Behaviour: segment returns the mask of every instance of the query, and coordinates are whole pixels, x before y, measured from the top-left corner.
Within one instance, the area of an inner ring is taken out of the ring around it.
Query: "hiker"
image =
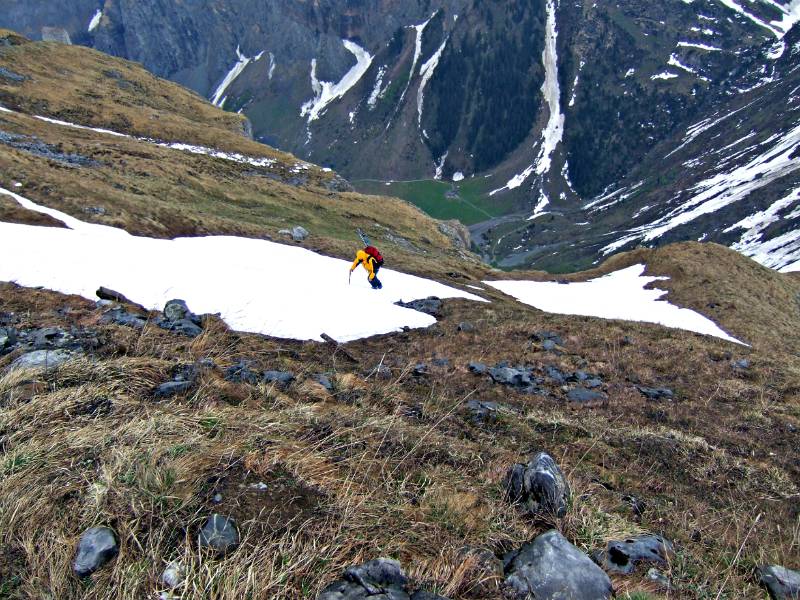
[[[360,263],[368,273],[368,280],[373,289],[382,289],[382,284],[377,277],[377,273],[383,264],[383,258],[379,251],[373,246],[367,245],[363,250],[359,250],[351,267],[350,276]]]

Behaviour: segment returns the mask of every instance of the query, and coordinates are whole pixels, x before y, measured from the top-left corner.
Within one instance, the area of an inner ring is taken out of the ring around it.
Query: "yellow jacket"
[[[360,264],[368,271],[370,282],[375,277],[374,258],[362,250],[359,250],[353,263],[350,270],[351,274]]]

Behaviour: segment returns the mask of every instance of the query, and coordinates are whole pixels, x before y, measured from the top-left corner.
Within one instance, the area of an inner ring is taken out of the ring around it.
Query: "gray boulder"
[[[306,229],[301,226],[295,226],[291,231],[292,238],[295,242],[299,242],[303,241],[308,238],[310,234]]]
[[[432,296],[428,298],[416,300],[409,302],[403,302],[399,301],[395,303],[400,306],[421,312],[432,316],[436,318],[441,318],[442,314],[443,302],[440,298]]]
[[[258,383],[261,378],[259,373],[250,368],[249,364],[243,360],[238,363],[231,366],[226,369],[224,375],[225,380],[235,383],[248,383],[254,385]]]
[[[602,392],[592,390],[582,387],[571,389],[567,394],[567,400],[573,403],[588,406],[596,406],[604,404],[608,399],[607,395]]]
[[[443,596],[430,592],[420,590],[415,593],[411,596],[411,600],[450,600]]]
[[[10,327],[0,327],[0,355],[12,349],[17,342],[17,335],[15,329]]]
[[[146,323],[146,317],[129,312],[121,308],[115,308],[106,312],[101,316],[100,321],[103,323],[112,323],[137,329],[142,329]]]
[[[156,398],[167,398],[187,392],[193,387],[193,382],[186,380],[177,380],[166,382],[156,387],[153,393]]]
[[[472,323],[468,322],[462,322],[458,325],[457,329],[459,332],[470,333],[475,331],[476,329],[474,325]]]
[[[368,562],[362,565],[348,568],[341,579],[326,587],[318,597],[318,600],[391,600],[411,600],[406,590],[408,579],[398,561],[385,558],[380,558]]]
[[[605,549],[594,553],[593,558],[603,569],[610,573],[626,575],[634,572],[639,563],[654,563],[660,566],[667,566],[674,554],[673,545],[663,537],[656,535],[639,535],[620,541],[610,541]]]
[[[672,400],[674,397],[674,392],[668,388],[653,388],[642,386],[637,386],[638,391],[649,400],[659,401],[662,400]]]
[[[188,317],[191,313],[185,301],[178,299],[174,299],[167,302],[163,311],[165,318],[173,322],[179,321]]]
[[[277,371],[265,371],[262,378],[265,383],[274,383],[280,387],[285,388],[289,386],[295,379],[295,375],[291,372]]]
[[[484,423],[496,421],[501,410],[501,405],[495,402],[476,400],[472,399],[466,403],[466,407],[475,423]]]
[[[50,370],[58,367],[76,356],[76,353],[68,350],[59,348],[60,349],[49,350],[43,349],[29,352],[19,357],[10,365],[9,369],[37,369],[41,368]]]
[[[774,565],[759,567],[758,571],[760,583],[768,590],[770,597],[774,600],[800,600],[800,571],[788,569],[782,566]]]
[[[207,520],[205,524],[198,534],[198,540],[201,547],[207,548],[221,555],[226,553],[232,550],[238,546],[240,540],[239,533],[236,526],[235,521],[231,518],[216,514],[212,514]]]
[[[536,516],[550,516],[563,517],[566,513],[571,494],[569,485],[562,471],[551,456],[544,452],[539,452],[527,465],[521,464],[515,464],[509,471],[506,481],[506,492],[511,502],[521,505],[528,514]]]
[[[488,372],[488,368],[485,364],[477,362],[470,362],[468,365],[468,370],[472,373],[478,375],[483,375]]]
[[[525,545],[519,550],[505,557],[505,583],[512,598],[516,600],[527,600],[531,598],[538,600],[606,600],[612,597],[613,591],[612,583],[607,575],[582,552],[570,543],[557,530],[551,530]]]
[[[91,574],[114,558],[118,554],[119,548],[114,532],[108,527],[93,527],[85,531],[81,536],[72,566],[75,573],[78,577],[85,577]]]
[[[57,327],[48,327],[44,328],[31,330],[29,333],[30,342],[34,349],[38,350],[45,349],[63,348],[72,345],[75,339],[64,329]]]

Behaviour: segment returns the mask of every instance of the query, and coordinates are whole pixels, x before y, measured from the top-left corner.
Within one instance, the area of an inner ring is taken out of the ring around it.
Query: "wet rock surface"
[[[613,593],[612,583],[605,572],[592,562],[590,558],[566,540],[558,531],[553,530],[541,535],[504,559],[506,579],[505,584],[512,599],[517,600],[542,599],[559,600],[605,600],[611,598]]]
[[[526,464],[515,464],[510,470],[506,478],[506,491],[509,500],[521,506],[527,514],[535,516],[551,516],[562,517],[566,515],[568,505],[571,495],[570,487],[561,469],[552,457],[544,452],[539,452]]]
[[[72,564],[73,570],[78,577],[87,577],[114,558],[118,554],[119,548],[114,531],[107,527],[93,527],[83,533],[79,541],[75,557]]]

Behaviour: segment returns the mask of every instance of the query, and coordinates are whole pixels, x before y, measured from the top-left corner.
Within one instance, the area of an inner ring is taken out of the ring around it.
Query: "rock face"
[[[633,573],[638,563],[655,563],[660,566],[667,566],[668,562],[674,555],[674,550],[671,542],[658,535],[642,535],[629,538],[622,541],[612,541],[608,543],[606,549],[595,553],[593,557],[600,566],[608,572],[626,575]]]
[[[408,579],[399,562],[395,560],[384,558],[380,558],[356,567],[351,567],[346,570],[342,579],[331,584],[322,591],[317,600],[364,600],[371,598],[378,600],[411,600],[406,590]]]
[[[776,565],[762,567],[758,569],[760,582],[768,591],[773,600],[800,600],[800,571],[792,570]]]
[[[198,541],[201,546],[210,549],[216,553],[222,555],[232,550],[238,546],[240,540],[238,531],[235,523],[233,519],[217,514],[213,514],[207,520],[205,524],[198,534]]]
[[[506,483],[506,489],[508,497],[512,502],[520,504],[528,514],[539,516],[552,516],[563,517],[566,513],[571,494],[569,485],[563,473],[552,457],[544,452],[539,452],[527,465],[517,464],[512,467],[507,476]]]
[[[506,584],[514,600],[527,600],[531,598],[546,600],[605,600],[612,597],[613,589],[611,582],[607,575],[582,552],[566,540],[558,531],[552,530],[536,538],[533,542],[526,544],[519,550],[506,557],[505,562]]]
[[[88,576],[111,560],[118,554],[119,548],[114,532],[106,527],[94,527],[85,531],[80,538],[76,554],[72,564],[74,573],[80,577]]]

